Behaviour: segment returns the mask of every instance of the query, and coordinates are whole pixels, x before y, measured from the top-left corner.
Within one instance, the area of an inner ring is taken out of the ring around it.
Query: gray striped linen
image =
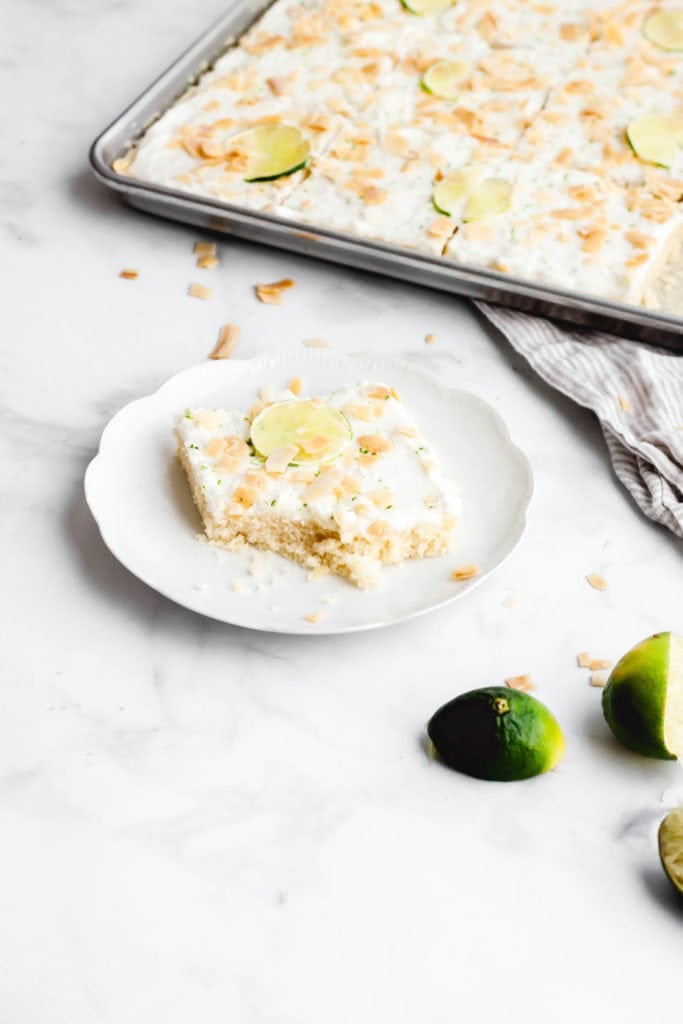
[[[554,387],[578,403],[592,410],[600,421],[615,474],[647,516],[683,538],[683,356],[606,334],[557,324],[516,311],[478,301],[477,306],[484,315],[527,360],[538,374]]]

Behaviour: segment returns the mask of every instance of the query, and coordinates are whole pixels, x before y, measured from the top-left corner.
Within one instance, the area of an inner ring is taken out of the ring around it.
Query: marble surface
[[[600,718],[600,694],[574,662],[579,650],[612,659],[654,629],[683,629],[681,544],[643,518],[614,479],[596,421],[542,384],[464,301],[232,241],[220,243],[221,268],[198,272],[191,253],[195,231],[127,210],[95,183],[86,166],[87,143],[221,8],[220,0],[139,4],[109,0],[35,2],[5,6],[2,125],[4,142],[0,194],[3,294],[0,356],[3,658],[0,667],[0,1020],[5,1024],[347,1024],[351,1021],[459,1023],[640,1019],[679,1014],[683,915],[659,871],[655,829],[666,808],[683,799],[683,776],[677,764],[640,759],[617,747]],[[492,402],[532,460],[538,484],[527,536],[513,558],[464,602],[398,628],[336,639],[259,634],[226,627],[177,608],[129,575],[104,549],[83,499],[82,478],[106,421],[120,406],[206,356],[225,321],[242,325],[239,358],[322,335],[338,350],[395,353]],[[489,785],[450,772],[424,755],[423,725],[435,708],[459,691],[529,671],[566,730],[568,754],[555,773],[523,784]],[[289,275],[298,283],[280,308],[258,304],[252,285]],[[211,283],[214,296],[205,303],[185,295],[189,281]],[[601,572],[610,586],[600,594],[583,577]],[[122,267],[139,268],[138,281],[120,280]]]

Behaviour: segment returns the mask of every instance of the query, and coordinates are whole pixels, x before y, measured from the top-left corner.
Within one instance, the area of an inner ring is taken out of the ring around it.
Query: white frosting
[[[435,16],[415,17],[397,0],[277,0],[251,30],[146,132],[127,172],[144,179],[310,224],[480,265],[504,267],[517,275],[612,299],[641,302],[645,280],[682,218],[670,187],[661,210],[661,184],[669,174],[637,159],[625,140],[625,127],[642,113],[672,113],[683,108],[683,60],[650,44],[642,34],[650,6],[623,0],[567,0],[530,5],[526,0],[462,0]],[[298,125],[312,146],[307,168],[273,182],[247,183],[220,153],[241,130],[271,120]],[[435,179],[467,164],[478,164],[488,176],[504,176],[515,183],[512,208],[506,216],[490,218],[493,241],[463,227],[460,216],[440,217],[431,202]],[[585,251],[588,218],[564,222],[541,237],[536,229],[545,212],[537,194],[554,190],[559,208],[567,204],[567,180],[578,182],[582,173],[597,186],[595,216],[608,226],[608,238],[596,251]],[[472,73],[455,101],[427,95],[419,85],[425,68],[440,58],[468,63]],[[624,237],[634,231],[652,238],[649,247],[634,248]],[[670,173],[683,176],[683,147]],[[678,6],[673,0],[664,0],[663,8]]]
[[[234,436],[248,441],[249,425],[246,411],[189,409],[179,418],[176,430],[211,514],[220,519],[225,513],[258,516],[275,514],[297,521],[313,521],[338,532],[345,542],[364,535],[371,524],[381,519],[393,531],[403,531],[419,524],[442,525],[445,516],[455,518],[461,509],[457,485],[442,473],[436,451],[423,436],[399,399],[371,399],[367,393],[385,385],[364,382],[328,395],[323,401],[347,415],[352,436],[335,461],[322,466],[316,463],[290,467],[281,475],[268,475],[267,489],[260,491],[253,505],[245,511],[234,506],[234,492],[246,483],[249,475],[263,470],[264,460],[252,451],[236,472],[226,473],[217,468],[220,457],[207,455],[206,447],[212,439]],[[332,474],[334,480],[351,479],[358,482],[358,494],[337,495],[333,491],[316,499],[307,498],[305,492],[320,473]],[[369,466],[357,440],[366,435],[378,435],[390,442],[390,449],[375,457]],[[372,418],[368,421],[353,414],[354,405],[369,410]],[[276,400],[291,400],[296,397],[286,390]],[[415,432],[411,436],[398,432],[402,430]],[[382,415],[371,415],[375,409]]]

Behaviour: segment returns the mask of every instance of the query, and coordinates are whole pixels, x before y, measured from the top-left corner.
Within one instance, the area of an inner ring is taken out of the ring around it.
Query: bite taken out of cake
[[[187,475],[209,541],[228,547],[245,542],[287,557],[312,571],[313,577],[335,572],[362,588],[378,585],[381,567],[408,559],[441,555],[449,550],[461,504],[456,484],[442,473],[436,452],[423,435],[393,388],[380,382],[362,382],[322,396],[303,397],[301,380],[296,379],[279,395],[267,386],[249,410],[190,408],[176,421],[177,452]]]

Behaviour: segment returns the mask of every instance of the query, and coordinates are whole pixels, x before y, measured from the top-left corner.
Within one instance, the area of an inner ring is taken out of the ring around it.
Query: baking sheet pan
[[[146,212],[310,256],[466,296],[511,306],[528,312],[626,336],[683,352],[683,318],[523,279],[394,246],[300,223],[131,178],[113,171],[112,162],[124,155],[150,124],[168,108],[267,8],[273,0],[234,0],[224,15],[216,22],[95,139],[90,151],[90,162],[95,174],[104,184],[120,193],[129,204]]]

